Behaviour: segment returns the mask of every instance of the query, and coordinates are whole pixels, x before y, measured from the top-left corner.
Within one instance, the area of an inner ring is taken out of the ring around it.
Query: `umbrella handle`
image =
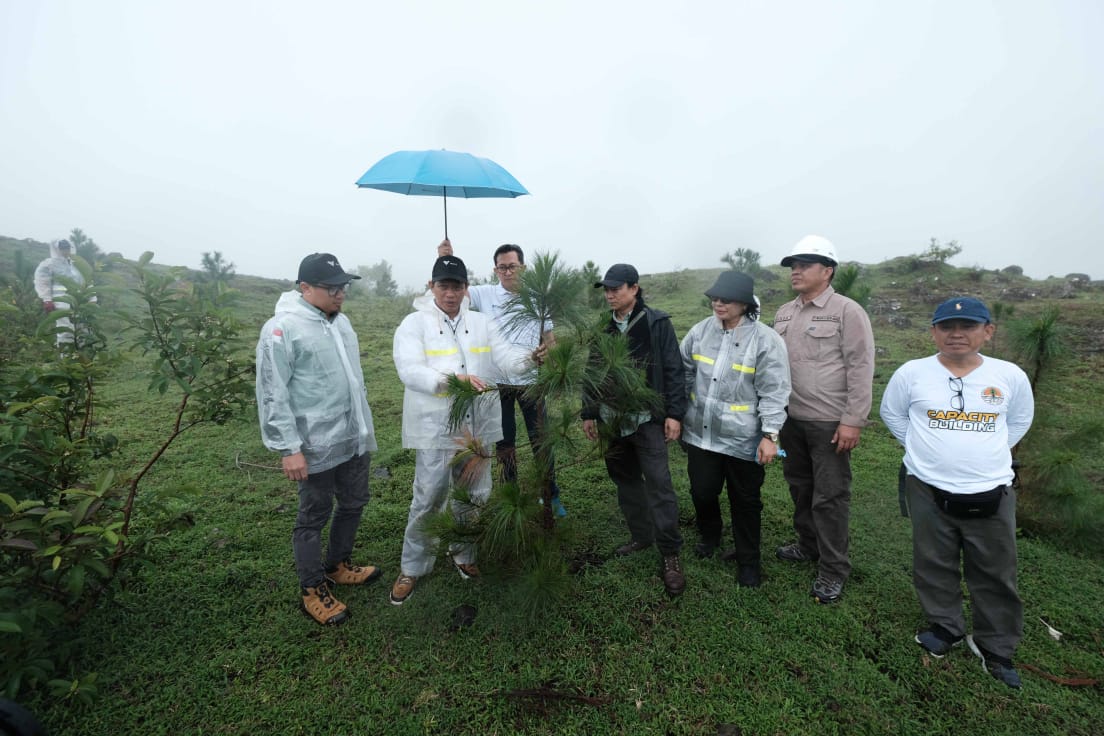
[[[444,207],[444,220],[445,238],[447,241],[448,237],[447,214],[447,194],[442,194],[443,203]]]

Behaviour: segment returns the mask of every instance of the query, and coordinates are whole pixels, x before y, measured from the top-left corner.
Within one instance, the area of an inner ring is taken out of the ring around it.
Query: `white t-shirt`
[[[1028,377],[1016,364],[981,355],[983,363],[961,379],[962,402],[959,410],[957,380],[936,356],[906,362],[893,375],[883,395],[880,412],[882,420],[905,449],[904,463],[908,472],[928,484],[952,493],[979,493],[1012,481],[1011,448],[1026,434],[1033,420],[1034,402]]]
[[[513,320],[508,308],[508,302],[516,296],[507,290],[500,284],[484,284],[467,287],[472,308],[491,317],[505,338],[510,342],[531,352],[539,347],[541,336],[541,326],[535,319]],[[535,367],[521,373],[509,372],[498,376],[497,382],[509,385],[529,385],[535,381]],[[544,327],[545,331],[550,331],[554,326],[549,322]]]

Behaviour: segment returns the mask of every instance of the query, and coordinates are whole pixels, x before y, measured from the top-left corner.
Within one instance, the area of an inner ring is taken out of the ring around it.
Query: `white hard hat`
[[[782,259],[781,263],[782,267],[790,267],[794,261],[814,262],[834,267],[838,265],[838,260],[834,246],[828,239],[817,235],[809,235],[804,237],[793,246],[790,254]]]

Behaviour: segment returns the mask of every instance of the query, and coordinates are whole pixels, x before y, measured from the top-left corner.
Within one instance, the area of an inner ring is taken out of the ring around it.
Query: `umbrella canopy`
[[[515,198],[529,193],[510,173],[493,161],[466,153],[443,150],[399,151],[386,156],[370,168],[356,183],[357,187],[377,189],[408,195],[440,196],[444,199],[445,235],[447,239],[447,197],[480,198]]]

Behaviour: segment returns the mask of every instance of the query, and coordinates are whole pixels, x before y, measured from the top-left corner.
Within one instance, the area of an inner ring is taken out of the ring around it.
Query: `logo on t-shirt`
[[[992,405],[1001,405],[1004,401],[1004,397],[1002,392],[996,387],[990,386],[982,390],[981,395],[981,399],[986,403]]]

